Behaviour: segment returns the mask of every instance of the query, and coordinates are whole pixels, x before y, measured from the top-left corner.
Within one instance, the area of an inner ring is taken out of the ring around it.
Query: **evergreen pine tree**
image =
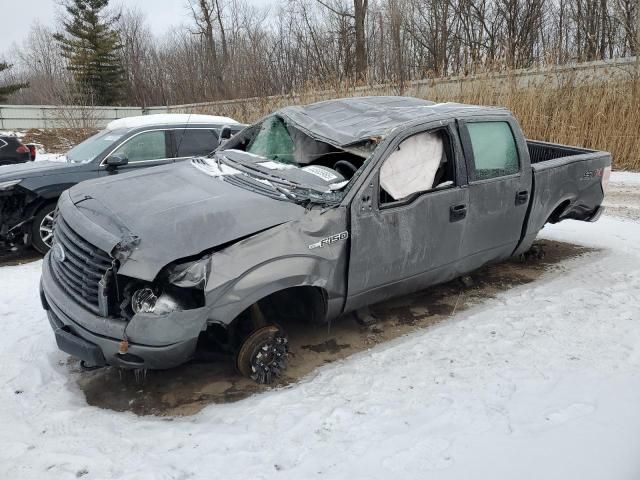
[[[65,7],[68,17],[63,23],[66,34],[57,33],[53,36],[60,44],[63,56],[68,60],[68,68],[73,74],[76,80],[84,90],[94,95],[96,103],[102,105],[111,105],[117,103],[120,98],[124,79],[124,74],[118,54],[122,47],[119,38],[118,32],[110,27],[118,20],[118,16],[110,16],[104,11],[110,0],[70,0]]]
[[[0,86],[0,104],[6,101],[8,96],[23,88],[29,87],[28,83],[21,83],[19,84],[11,84]],[[6,70],[9,70],[12,66],[4,62],[0,62],[0,73]]]

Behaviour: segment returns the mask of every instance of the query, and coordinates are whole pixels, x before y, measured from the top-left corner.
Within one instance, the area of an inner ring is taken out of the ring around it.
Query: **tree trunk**
[[[366,80],[367,74],[367,65],[366,38],[366,26],[365,22],[368,6],[368,0],[354,0],[355,39],[356,71],[357,80],[361,81]]]

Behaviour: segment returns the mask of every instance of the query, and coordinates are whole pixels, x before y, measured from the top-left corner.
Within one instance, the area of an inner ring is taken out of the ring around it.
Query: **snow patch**
[[[40,479],[107,478],[130,479],[184,478],[283,478],[380,479],[397,478],[478,479],[633,480],[640,478],[640,285],[640,223],[606,217],[594,224],[568,221],[546,227],[541,236],[602,249],[565,262],[534,283],[509,290],[439,324],[323,367],[297,384],[229,404],[212,405],[192,417],[167,419],[112,412],[88,406],[66,362],[68,357],[58,350],[37,294],[41,262],[0,268],[0,317],[4,329],[0,341],[0,478]]]
[[[22,138],[26,135],[25,134],[24,132],[16,131],[0,131],[0,136],[13,136],[18,138]]]
[[[621,184],[628,186],[640,186],[640,172],[622,171],[612,171],[610,178],[610,183]]]

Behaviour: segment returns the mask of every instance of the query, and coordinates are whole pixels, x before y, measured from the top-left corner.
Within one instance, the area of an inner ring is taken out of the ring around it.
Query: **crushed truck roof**
[[[389,96],[371,96],[346,98],[325,101],[303,106],[291,106],[280,109],[277,114],[287,119],[298,128],[313,137],[321,139],[338,146],[347,146],[362,142],[373,137],[385,136],[390,130],[402,124],[424,119],[459,115],[463,112],[506,112],[499,108],[468,105],[456,103],[438,103],[411,97]]]

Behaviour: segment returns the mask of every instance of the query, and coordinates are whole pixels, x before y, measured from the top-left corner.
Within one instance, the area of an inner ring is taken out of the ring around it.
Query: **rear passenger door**
[[[178,161],[198,156],[205,156],[215,150],[219,144],[219,136],[217,132],[214,128],[184,128],[172,130],[175,155],[175,160]]]
[[[461,249],[460,271],[470,271],[489,261],[502,259],[511,255],[519,243],[527,211],[531,189],[532,174],[527,162],[528,155],[519,126],[511,117],[488,117],[469,120],[459,122],[460,133],[466,158],[469,184],[469,201],[467,226]]]

